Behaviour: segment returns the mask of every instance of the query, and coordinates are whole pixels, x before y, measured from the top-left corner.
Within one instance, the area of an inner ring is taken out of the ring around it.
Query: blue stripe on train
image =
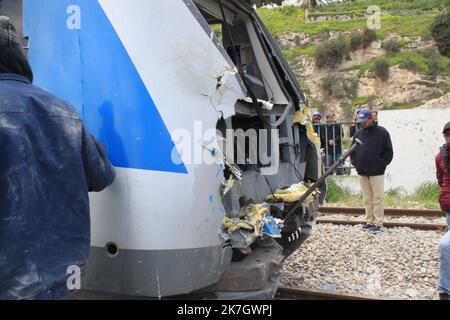
[[[172,162],[173,141],[151,97],[118,35],[97,0],[24,0],[25,33],[30,39],[29,58],[35,73],[35,84],[70,102],[80,113],[88,129],[105,144],[114,165],[118,167],[180,173],[187,174],[184,164],[176,164]],[[80,29],[71,29],[67,26],[77,26],[77,20],[72,20],[72,15],[77,13],[76,8],[80,9]]]

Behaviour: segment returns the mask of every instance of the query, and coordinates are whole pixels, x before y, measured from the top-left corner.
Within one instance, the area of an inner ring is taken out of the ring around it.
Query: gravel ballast
[[[383,234],[374,234],[362,231],[360,226],[342,226],[330,224],[320,224],[315,226],[312,236],[286,261],[281,280],[282,286],[295,288],[299,287],[314,290],[324,290],[350,294],[402,299],[438,299],[437,291],[439,272],[439,242],[444,233],[436,231],[425,231],[403,228],[385,229]]]

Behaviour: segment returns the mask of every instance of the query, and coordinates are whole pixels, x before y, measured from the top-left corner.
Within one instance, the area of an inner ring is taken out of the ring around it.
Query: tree
[[[435,19],[431,27],[431,32],[437,44],[440,53],[445,56],[450,57],[450,13],[446,13],[435,18]]]

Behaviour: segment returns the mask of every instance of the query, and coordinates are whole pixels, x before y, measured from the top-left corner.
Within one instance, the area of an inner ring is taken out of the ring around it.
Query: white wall
[[[413,192],[422,182],[436,181],[435,168],[435,156],[444,142],[442,135],[442,131],[444,124],[450,121],[450,107],[448,108],[424,109],[416,109],[385,111],[381,111],[379,114],[380,125],[384,127],[390,132],[394,150],[394,159],[392,163],[388,168],[386,178],[386,190],[398,187],[403,187],[408,193]]]

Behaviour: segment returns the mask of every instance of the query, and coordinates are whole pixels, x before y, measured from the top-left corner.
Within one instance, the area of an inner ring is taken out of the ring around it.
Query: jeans
[[[445,293],[450,295],[450,231],[445,234],[440,243],[440,266],[439,289],[439,293]],[[450,213],[447,213],[447,223],[450,228]]]
[[[328,154],[326,157],[326,167],[329,168],[336,162],[339,160],[342,155],[342,153],[336,153],[336,155],[332,154]],[[336,169],[336,175],[341,176],[339,175],[343,175],[343,167],[341,166]]]
[[[74,294],[75,292],[74,290],[70,290],[67,288],[67,284],[64,283],[63,285],[60,285],[47,291],[40,294],[33,298],[33,300],[42,300],[46,301],[51,300],[63,300],[68,297]]]

